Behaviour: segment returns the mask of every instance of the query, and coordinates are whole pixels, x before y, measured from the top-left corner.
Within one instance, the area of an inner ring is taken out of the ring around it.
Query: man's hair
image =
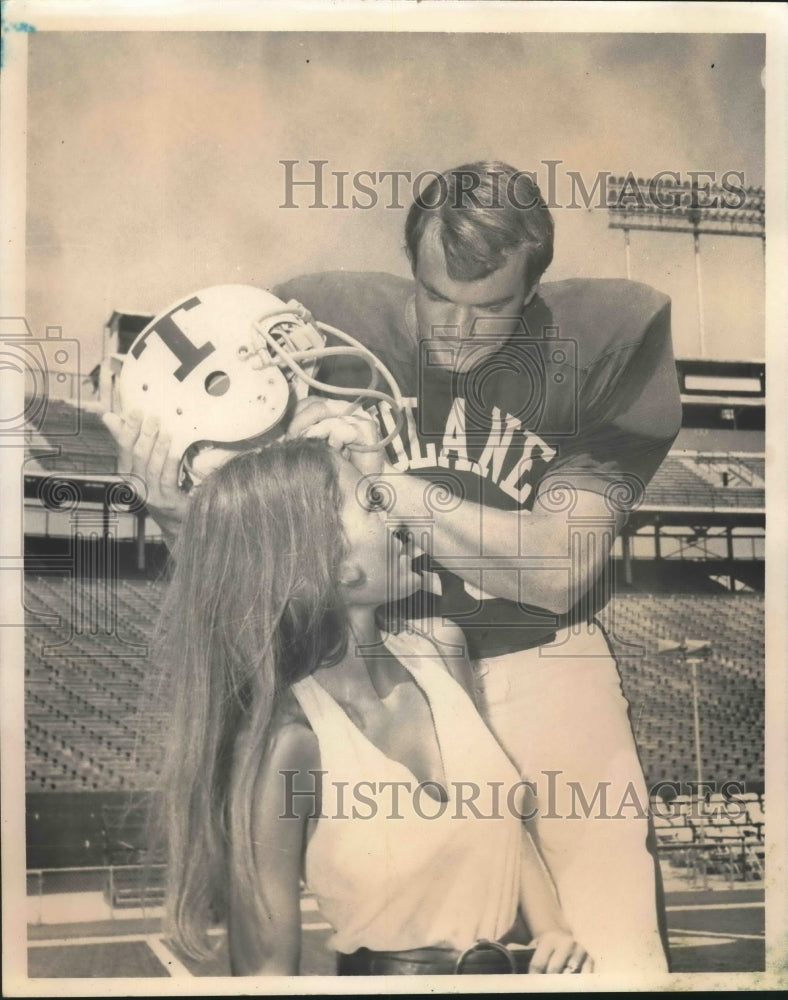
[[[532,176],[500,161],[481,161],[450,169],[435,177],[416,198],[409,211],[405,228],[406,246],[412,269],[416,269],[419,244],[428,227],[436,223],[445,254],[449,277],[457,281],[475,281],[486,277],[504,265],[508,254],[527,249],[527,279],[530,287],[538,280],[552,261],[554,229],[553,219]]]

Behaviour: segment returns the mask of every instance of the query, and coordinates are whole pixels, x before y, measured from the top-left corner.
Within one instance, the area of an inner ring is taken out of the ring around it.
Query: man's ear
[[[366,582],[366,575],[362,567],[354,562],[345,560],[340,564],[339,577],[339,581],[342,586],[351,590],[361,588]]]
[[[416,262],[415,258],[410,249],[409,245],[405,244],[404,248],[406,256],[410,265],[411,271],[415,278],[416,266]]]

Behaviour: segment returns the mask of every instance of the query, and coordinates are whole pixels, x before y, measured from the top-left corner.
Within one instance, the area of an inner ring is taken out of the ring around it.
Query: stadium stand
[[[711,595],[617,594],[612,601],[617,633],[611,637],[618,654],[624,689],[630,703],[635,734],[649,783],[694,780],[694,760],[691,685],[687,668],[679,661],[657,656],[657,639],[686,635],[713,640],[712,653],[698,672],[703,778],[718,785],[728,781],[744,783],[763,782],[764,653],[762,635],[764,608],[762,594]],[[642,645],[642,655],[633,655],[615,636]]]
[[[657,471],[647,490],[645,502],[649,507],[670,506],[682,506],[700,509],[724,510],[732,507],[763,508],[765,501],[765,491],[763,483],[764,461],[762,457],[752,456],[748,460],[727,454],[676,453],[672,452]],[[717,467],[721,470],[717,474],[713,470]]]
[[[117,463],[114,441],[95,410],[84,407],[76,408],[70,401],[62,399],[48,399],[42,420],[34,427],[27,429],[27,454],[41,469],[80,473],[100,472],[104,473],[116,471]]]
[[[123,636],[112,630],[113,619],[104,614],[105,628],[92,627],[71,612],[95,601],[95,594],[85,594],[85,588],[67,577],[28,577],[26,591],[29,626],[26,633],[26,674],[28,737],[28,787],[32,790],[106,790],[120,788],[143,789],[150,786],[157,749],[148,745],[151,728],[157,724],[150,704],[146,713],[141,707],[145,679],[151,675],[151,665],[146,655],[160,585],[144,580],[118,580],[113,592],[117,602],[116,621],[122,621]],[[59,626],[36,626],[42,612],[59,617]],[[128,640],[129,656],[117,639]]]
[[[763,753],[760,735],[763,719],[764,652],[762,640],[763,598],[760,594],[682,595],[619,593],[613,598],[611,641],[618,652],[624,688],[632,707],[633,723],[649,781],[689,782],[694,776],[689,678],[681,665],[656,656],[656,639],[686,632],[714,640],[714,652],[701,671],[701,733],[707,746],[705,777],[715,782],[763,780]],[[28,781],[30,790],[145,789],[151,782],[157,753],[153,735],[158,721],[141,703],[146,680],[156,668],[147,657],[123,657],[105,635],[68,633],[68,610],[72,587],[70,580],[39,576],[27,578],[28,604],[62,615],[64,626],[29,628],[26,638],[28,706]],[[138,643],[149,641],[162,584],[141,580],[117,580],[117,593],[125,631]],[[643,647],[635,654],[630,651],[632,642]]]

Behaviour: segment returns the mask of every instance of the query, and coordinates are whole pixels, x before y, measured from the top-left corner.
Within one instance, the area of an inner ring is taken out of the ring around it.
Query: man
[[[575,935],[592,955],[597,972],[655,972],[667,968],[658,926],[654,859],[646,849],[648,799],[616,667],[603,630],[591,621],[610,596],[605,570],[613,540],[667,452],[680,427],[680,403],[670,338],[669,299],[652,289],[626,281],[568,281],[540,284],[553,253],[553,221],[532,178],[503,163],[478,163],[448,171],[428,187],[408,215],[405,239],[415,282],[382,274],[326,273],[295,279],[273,290],[282,300],[297,299],[318,319],[355,335],[391,369],[407,401],[403,426],[386,450],[387,517],[408,527],[425,553],[420,562],[426,589],[397,610],[407,617],[446,616],[462,627],[474,668],[480,709],[533,792],[528,817]],[[155,444],[155,427],[142,428],[133,464],[129,454],[139,426],[124,431],[125,463],[153,480],[153,500],[177,509],[165,441]],[[288,433],[301,433],[333,412],[329,402],[313,395],[297,411]],[[327,358],[321,367],[321,379],[337,385],[360,384],[352,363]],[[395,415],[379,406],[381,432],[390,432]]]

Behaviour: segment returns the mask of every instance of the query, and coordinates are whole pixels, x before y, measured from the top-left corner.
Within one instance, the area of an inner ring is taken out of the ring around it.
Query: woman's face
[[[339,458],[337,464],[340,490],[343,498],[341,516],[348,547],[346,564],[360,570],[358,583],[347,585],[351,603],[376,605],[399,599],[412,593],[421,586],[421,578],[411,567],[412,557],[401,541],[392,533],[399,525],[387,523],[386,513],[370,502],[365,479],[351,463]]]

